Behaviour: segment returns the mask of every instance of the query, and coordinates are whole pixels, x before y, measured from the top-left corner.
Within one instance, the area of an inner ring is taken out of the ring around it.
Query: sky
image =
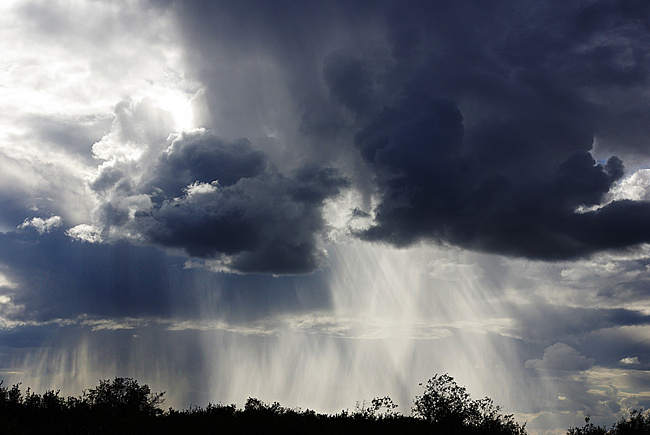
[[[56,388],[71,396],[115,376],[133,377],[166,394],[166,406],[181,408],[217,403],[243,405],[247,397],[331,414],[388,394],[407,415],[422,383],[437,373],[449,373],[476,398],[490,396],[534,434],[561,434],[590,415],[595,423],[612,423],[632,409],[650,406],[650,7],[642,0],[547,0],[329,1],[11,0],[0,5],[0,375],[7,385],[20,382],[38,392]]]

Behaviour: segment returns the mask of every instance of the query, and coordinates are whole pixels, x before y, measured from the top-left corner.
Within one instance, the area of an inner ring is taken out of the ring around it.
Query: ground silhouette
[[[512,415],[501,414],[501,409],[489,398],[473,400],[465,388],[458,385],[449,374],[436,375],[423,385],[423,394],[415,397],[410,415],[401,414],[390,397],[378,397],[369,402],[358,402],[353,411],[345,410],[333,415],[320,414],[310,410],[286,408],[276,402],[269,404],[255,398],[248,398],[242,410],[235,405],[209,404],[204,408],[194,407],[186,410],[162,409],[164,392],[155,393],[146,385],[141,385],[134,379],[117,377],[112,380],[100,380],[98,386],[84,391],[81,396],[64,398],[56,391],[47,391],[41,395],[27,388],[24,394],[19,383],[8,388],[0,382],[0,433],[9,435],[20,434],[274,434],[382,434],[475,435],[526,435],[525,425],[516,422]],[[628,420],[621,420],[610,429],[592,425],[588,419],[583,428],[569,428],[567,435],[613,435],[650,434],[650,415],[635,411]]]

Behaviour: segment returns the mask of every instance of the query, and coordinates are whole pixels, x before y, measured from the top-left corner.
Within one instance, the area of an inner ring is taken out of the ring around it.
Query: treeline
[[[412,434],[526,435],[525,427],[516,422],[512,415],[506,415],[488,398],[473,400],[464,387],[458,385],[450,375],[435,375],[424,386],[423,394],[415,397],[410,416],[397,412],[397,405],[388,397],[375,398],[371,401],[358,403],[354,410],[331,415],[321,414],[308,410],[286,408],[277,403],[267,404],[255,398],[248,398],[242,410],[234,405],[210,404],[205,407],[194,407],[187,410],[162,409],[164,393],[153,393],[147,385],[140,385],[135,379],[118,377],[113,380],[102,380],[97,387],[85,390],[81,396],[64,398],[56,391],[47,391],[41,395],[27,389],[24,394],[18,384],[8,388],[0,383],[0,434],[272,434],[371,434],[376,435],[401,433]],[[624,422],[619,422],[615,432],[594,426],[587,421],[584,428],[571,428],[567,435],[624,435],[650,432],[623,432]],[[630,421],[644,423],[647,431],[650,421],[643,413],[635,413]]]
[[[567,435],[650,435],[650,414],[642,412],[634,409],[630,414],[629,418],[623,418],[613,424],[611,428],[594,425],[590,420],[590,416],[586,417],[584,426],[569,429]]]

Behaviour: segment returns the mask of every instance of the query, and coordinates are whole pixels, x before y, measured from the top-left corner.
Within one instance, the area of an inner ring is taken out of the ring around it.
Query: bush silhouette
[[[100,380],[100,384],[96,388],[85,391],[82,400],[91,408],[117,410],[121,412],[135,413],[147,415],[157,415],[163,413],[159,407],[163,402],[163,398],[164,392],[158,393],[152,393],[148,385],[139,385],[137,381],[131,378],[124,378],[116,377],[113,381],[105,380]]]
[[[465,387],[458,385],[450,375],[443,374],[432,377],[424,387],[424,393],[420,396],[416,396],[412,411],[414,416],[425,420],[444,430],[460,431],[469,429],[473,429],[492,434],[510,434],[517,435],[526,433],[524,427],[515,422],[512,415],[501,415],[499,406],[495,406],[491,398],[472,400]]]
[[[592,423],[590,416],[585,417],[585,425],[579,428],[575,427],[568,430],[567,435],[650,435],[650,413],[638,410],[632,410],[628,419],[622,418],[609,429],[603,426],[597,426]]]

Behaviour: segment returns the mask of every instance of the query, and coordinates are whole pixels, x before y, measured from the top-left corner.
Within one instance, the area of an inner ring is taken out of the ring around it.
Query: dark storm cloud
[[[649,35],[647,27],[624,7],[595,2],[579,7],[568,5],[514,12],[523,14],[518,22],[501,28],[484,24],[492,19],[495,26],[507,15],[495,1],[492,8],[461,1],[467,9],[462,13],[449,3],[447,9],[401,11],[413,27],[392,40],[393,65],[384,73],[384,86],[375,84],[362,59],[330,58],[323,73],[333,99],[357,114],[360,125],[353,142],[375,173],[381,195],[373,227],[359,233],[363,239],[388,242],[400,246],[428,239],[483,251],[550,260],[583,256],[602,250],[625,247],[650,241],[650,204],[644,202],[618,201],[592,212],[576,213],[578,209],[601,205],[605,193],[624,175],[623,161],[614,155],[604,164],[597,163],[589,152],[600,125],[610,130],[612,117],[624,117],[619,107],[607,101],[594,101],[611,87],[647,85],[648,73],[646,41]],[[401,74],[414,62],[411,53],[423,48],[421,35],[436,42],[413,73]],[[640,127],[641,122],[619,124],[619,129]],[[374,112],[367,107],[373,99],[379,101]],[[458,23],[464,34],[450,27]],[[424,24],[429,20],[434,24],[428,29]]]
[[[650,205],[641,202],[608,204],[598,211],[576,214],[576,209],[601,205],[604,195],[623,174],[623,157],[646,154],[648,115],[642,90],[648,83],[648,47],[650,32],[644,18],[650,9],[645,3],[597,1],[574,4],[559,1],[531,2],[416,1],[397,4],[386,2],[369,7],[341,2],[292,4],[291,8],[255,2],[235,5],[206,2],[177,3],[199,80],[207,84],[207,97],[213,116],[209,122],[228,131],[261,131],[262,124],[296,128],[306,139],[298,145],[288,144],[284,156],[338,164],[345,155],[356,187],[367,194],[379,192],[373,227],[357,234],[364,239],[407,245],[425,239],[482,251],[549,260],[585,256],[601,250],[622,248],[650,240],[645,222],[650,216]],[[598,150],[620,151],[619,157],[609,155],[593,157]],[[249,65],[241,64],[241,53],[248,54]],[[284,116],[271,109],[281,102]],[[232,89],[241,91],[235,100]]]
[[[365,160],[375,168],[382,193],[381,202],[376,211],[375,225],[359,235],[370,240],[385,240],[397,245],[407,245],[422,239],[431,239],[475,249],[506,254],[548,259],[577,256],[612,247],[622,247],[648,240],[648,232],[644,225],[631,226],[622,221],[642,220],[650,210],[646,203],[614,203],[594,213],[576,214],[576,208],[598,205],[604,195],[623,174],[621,159],[613,157],[604,165],[599,165],[588,152],[577,150],[553,170],[540,173],[543,169],[522,150],[510,152],[503,146],[526,147],[525,139],[512,138],[509,131],[499,131],[503,126],[478,127],[490,130],[478,134],[479,145],[486,148],[475,153],[463,153],[464,130],[461,113],[453,103],[447,100],[413,99],[399,108],[384,110],[357,134],[355,142]],[[625,213],[625,208],[635,211],[631,217]],[[483,158],[479,154],[489,152],[492,156]]]
[[[323,255],[319,249],[317,237],[326,229],[321,213],[321,208],[324,200],[337,194],[346,183],[332,171],[307,168],[288,177],[277,174],[264,174],[255,178],[246,178],[229,187],[212,186],[213,190],[195,193],[189,189],[185,197],[163,202],[148,214],[136,216],[136,222],[152,226],[145,231],[152,241],[167,246],[182,247],[191,255],[199,257],[218,257],[223,254],[230,257],[225,265],[238,272],[303,273],[314,271],[319,266]]]
[[[182,138],[175,140],[165,152],[160,154],[152,171],[155,178],[150,181],[151,185],[162,190],[168,197],[175,197],[180,196],[185,188],[195,182],[206,183],[218,181],[221,186],[229,186],[234,184],[242,178],[254,177],[260,175],[266,168],[266,157],[262,152],[254,150],[247,139],[243,139],[233,142],[228,142],[213,133],[192,132],[184,134]]]
[[[114,230],[137,234],[143,240],[160,246],[184,249],[190,256],[215,259],[222,269],[241,272],[258,272],[284,274],[308,273],[318,268],[324,256],[320,243],[325,230],[322,208],[324,201],[337,195],[347,182],[336,170],[305,165],[285,176],[269,166],[265,153],[255,150],[247,139],[228,141],[207,130],[198,130],[171,137],[169,146],[155,157],[153,164],[143,173],[126,165],[103,165],[90,185],[101,199],[96,215],[104,233]]]

